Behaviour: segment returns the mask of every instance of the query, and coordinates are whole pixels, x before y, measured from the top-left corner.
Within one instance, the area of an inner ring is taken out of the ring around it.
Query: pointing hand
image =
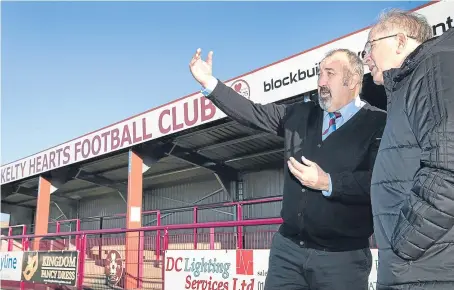
[[[193,76],[202,86],[206,87],[209,80],[211,79],[212,75],[212,59],[213,53],[211,50],[208,54],[206,61],[201,60],[201,50],[199,47],[191,60],[190,65],[189,63],[190,70]]]

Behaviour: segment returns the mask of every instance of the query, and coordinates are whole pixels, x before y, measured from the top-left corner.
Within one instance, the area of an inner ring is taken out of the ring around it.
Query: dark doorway
[[[364,75],[362,92],[360,96],[361,98],[370,104],[383,110],[387,110],[387,99],[384,88],[383,86],[379,86],[373,83],[372,77],[369,73]]]

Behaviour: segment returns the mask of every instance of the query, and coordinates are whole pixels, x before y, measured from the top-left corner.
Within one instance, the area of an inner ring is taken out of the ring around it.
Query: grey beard
[[[331,96],[324,98],[319,95],[318,98],[319,104],[322,109],[326,111],[331,105],[332,98]]]

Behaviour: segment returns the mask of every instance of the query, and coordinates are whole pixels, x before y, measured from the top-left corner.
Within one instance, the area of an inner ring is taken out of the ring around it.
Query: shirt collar
[[[338,110],[338,111],[341,115],[341,117],[346,117],[351,114],[353,114],[359,110],[362,106],[363,103],[358,95],[354,99],[343,107]],[[329,112],[324,111],[324,116],[327,117],[328,117]]]

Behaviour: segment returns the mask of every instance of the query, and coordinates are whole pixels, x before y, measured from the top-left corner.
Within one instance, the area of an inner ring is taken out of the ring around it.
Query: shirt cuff
[[[331,196],[332,190],[332,184],[330,174],[328,174],[329,184],[329,191],[322,191],[323,195],[327,197]]]
[[[206,97],[206,96],[210,95],[215,88],[218,83],[218,80],[214,77],[212,76],[209,81],[206,87],[201,89],[201,93]]]

